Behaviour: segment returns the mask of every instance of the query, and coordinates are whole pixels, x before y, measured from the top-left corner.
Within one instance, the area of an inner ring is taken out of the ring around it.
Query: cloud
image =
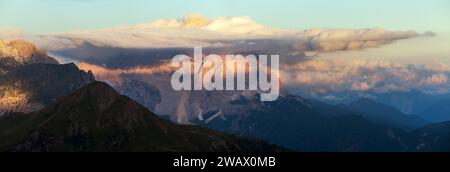
[[[342,93],[351,92],[364,94],[365,93],[383,93],[397,91],[401,91],[420,90],[426,93],[435,94],[450,93],[450,66],[441,63],[422,65],[411,65],[379,60],[342,60],[338,59],[332,60],[315,59],[300,62],[293,64],[283,64],[279,71],[274,71],[280,73],[280,78],[283,89],[293,92],[300,92],[315,96],[319,95],[322,99],[333,100],[341,99],[341,97],[332,97],[334,93]],[[123,69],[113,69],[97,65],[86,63],[78,63],[79,68],[86,71],[92,71],[96,78],[114,85],[120,85],[128,75],[140,76],[157,75],[170,78],[170,75],[177,69],[172,67],[167,60],[158,64],[134,67]]]
[[[172,68],[168,62],[159,64],[160,65],[148,66],[144,66],[134,67],[126,69],[111,69],[97,65],[82,62],[76,65],[82,70],[87,71],[91,71],[94,75],[97,80],[105,81],[111,84],[116,85],[120,85],[123,81],[123,77],[126,75],[144,75],[165,74],[171,72],[173,72],[174,68]]]
[[[359,50],[370,48],[380,47],[380,46],[392,43],[398,40],[407,39],[419,36],[421,35],[416,32],[412,31],[389,31],[382,28],[375,28],[371,29],[309,29],[301,32],[297,34],[300,41],[293,45],[295,49],[301,51],[316,51],[329,52],[336,51]],[[427,33],[428,35],[431,33]]]
[[[208,25],[206,29],[219,32],[233,34],[239,34],[260,35],[264,35],[268,36],[270,35],[274,35],[278,32],[274,29],[272,29],[257,23],[247,16],[243,16],[245,17],[221,17],[216,20]]]
[[[372,87],[369,83],[365,82],[360,82],[356,83],[353,83],[351,86],[351,90],[362,91],[366,91],[371,89]]]
[[[422,83],[429,85],[439,85],[448,83],[448,77],[445,75],[441,73],[437,74],[433,74],[425,79],[421,81],[423,82]]]
[[[220,17],[216,19],[211,20],[204,16],[199,14],[191,14],[180,20],[174,19],[170,19],[166,20],[164,19],[155,21],[149,24],[145,24],[137,25],[136,28],[149,29],[161,28],[184,29],[200,29],[225,34],[251,35],[256,36],[269,36],[274,35],[278,32],[276,30],[260,24],[252,20],[249,16],[229,17]]]
[[[373,60],[320,60],[310,60],[293,64],[283,65],[281,71],[284,84],[289,90],[300,90],[304,92],[319,93],[341,92],[350,91],[363,92],[370,91],[379,92],[402,91],[407,91],[413,89],[423,90],[424,92],[435,93],[450,92],[450,83],[448,79],[450,76],[450,71],[445,64],[427,65],[413,65],[403,64],[385,61]]]
[[[40,46],[50,50],[57,50],[80,47],[83,43],[87,42],[100,47],[135,48],[191,48],[195,46],[218,48],[238,48],[243,46],[252,48],[252,50],[267,50],[267,47],[276,47],[283,46],[282,52],[278,49],[272,54],[280,54],[307,53],[311,51],[324,52],[356,50],[379,47],[400,40],[421,36],[429,36],[436,35],[432,32],[427,32],[424,34],[420,34],[413,31],[391,31],[380,28],[366,29],[320,29],[294,30],[287,30],[268,27],[255,21],[250,16],[219,17],[211,19],[198,14],[189,15],[182,19],[162,19],[147,23],[129,26],[124,26],[95,30],[39,35],[34,35],[34,37],[28,38]],[[248,43],[248,45],[242,45],[243,41]]]

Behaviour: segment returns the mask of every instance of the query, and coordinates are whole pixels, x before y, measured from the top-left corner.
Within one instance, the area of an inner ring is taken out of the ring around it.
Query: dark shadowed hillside
[[[361,99],[343,107],[345,108],[359,112],[363,113],[365,117],[369,119],[377,122],[382,123],[401,128],[407,130],[416,129],[424,126],[431,123],[418,116],[414,115],[408,115],[401,112],[395,108],[375,101],[370,99],[364,98],[366,99]]]
[[[444,151],[446,152],[450,152],[450,122],[442,122],[444,123],[433,124],[416,130],[411,133],[415,136],[414,145],[414,150],[417,151],[436,152],[440,152]]]
[[[37,48],[36,46],[28,42],[20,40],[10,41],[4,41],[0,40],[0,115],[8,111],[21,112],[31,112],[37,110],[54,101],[95,80],[92,73],[79,70],[78,67],[73,64],[59,65],[58,61],[48,55],[44,49]]]
[[[407,151],[409,148],[408,141],[410,136],[405,132],[394,127],[373,122],[365,118],[360,114],[333,106],[295,96],[288,96],[284,97],[280,97],[277,101],[261,103],[259,109],[253,110],[245,114],[226,116],[226,120],[218,118],[203,125],[224,131],[234,133],[239,133],[248,136],[267,140],[273,143],[278,144],[290,149],[300,151]]]
[[[0,115],[2,111],[31,112],[39,109],[60,98],[69,94],[79,88],[95,80],[92,73],[79,70],[74,64],[59,65],[57,64],[30,64],[16,67],[0,77]]]

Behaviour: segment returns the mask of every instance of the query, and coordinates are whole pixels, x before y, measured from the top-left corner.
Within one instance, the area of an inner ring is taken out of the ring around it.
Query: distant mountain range
[[[146,82],[146,84],[140,84],[133,90],[134,84],[125,84],[128,91],[120,92],[131,97],[138,97],[134,99],[145,105],[155,94],[158,101],[154,109],[157,114],[167,119],[181,123],[195,124],[222,131],[265,140],[282,146],[292,150],[303,151],[410,151],[412,147],[410,131],[424,126],[431,123],[417,116],[404,114],[392,107],[367,99],[363,99],[350,105],[335,106],[310,99],[306,99],[299,96],[293,96],[283,90],[279,100],[272,102],[259,102],[258,91],[185,91],[177,92],[172,90],[166,75],[151,75],[140,78],[141,82]],[[152,85],[147,91],[142,85]],[[139,90],[137,95],[134,90]]]
[[[72,64],[61,65],[42,50],[29,43],[21,41],[13,41],[8,43],[1,42],[0,61],[0,151],[39,151],[163,151],[251,151],[264,152],[281,151],[285,149],[262,142],[213,131],[201,127],[178,125],[161,119],[148,110],[153,108],[161,99],[157,88],[138,80],[127,80],[118,88],[120,92],[124,92],[139,101],[143,102],[143,106],[126,97],[121,95],[105,83],[95,82],[92,73],[79,70],[76,65]]]
[[[449,106],[445,106],[446,102],[449,102],[450,98],[450,94],[430,94],[422,92],[418,90],[411,90],[407,91],[394,91],[378,93],[373,91],[364,92],[362,96],[361,93],[348,91],[333,93],[333,97],[340,97],[337,99],[320,99],[318,100],[337,105],[345,104],[347,105],[351,103],[359,101],[361,99],[371,99],[379,103],[398,109],[401,113],[411,115],[419,116],[423,119],[432,122],[437,122],[450,121],[450,112],[448,109]],[[300,92],[296,92],[300,95],[308,96]],[[325,97],[323,94],[318,97]]]
[[[354,111],[363,113],[363,116],[370,120],[391,125],[392,126],[396,126],[402,129],[408,130],[415,129],[422,127],[431,123],[418,116],[414,115],[407,115],[401,112],[395,108],[375,101],[371,99],[367,98],[363,98],[348,105],[343,105],[341,106],[348,109]]]
[[[260,141],[256,141],[209,130],[198,126],[188,126],[175,124],[161,119],[141,105],[128,98],[119,94],[107,84],[99,82],[94,82],[63,98],[59,101],[39,111],[27,114],[17,113],[10,113],[0,118],[0,151],[109,151],[228,151],[263,152],[282,151],[283,149]]]
[[[255,138],[263,139],[276,144],[281,145],[289,149],[299,151],[330,151],[334,152],[349,151],[363,152],[367,151],[371,152],[412,151],[449,151],[450,136],[448,123],[437,124],[424,126],[429,123],[416,116],[405,115],[390,107],[367,100],[362,100],[352,105],[354,108],[358,104],[362,106],[361,111],[350,110],[322,103],[317,101],[305,99],[297,96],[286,96],[274,102],[261,103],[259,109],[245,113],[215,119],[206,123],[198,123],[201,125],[231,133],[236,133]]]
[[[429,102],[427,97],[420,98],[409,95],[394,94],[374,99],[359,99],[344,105],[333,105],[291,94],[282,89],[279,100],[272,102],[260,102],[258,91],[174,91],[170,86],[170,76],[163,74],[123,78],[121,84],[114,87],[117,91],[107,84],[95,81],[92,73],[79,70],[74,64],[61,65],[52,62],[46,54],[41,53],[24,55],[20,53],[11,53],[15,56],[5,55],[0,56],[0,128],[0,151],[227,151],[284,151],[283,148],[247,138],[261,139],[294,151],[448,151],[449,132],[448,123],[430,124],[423,114],[407,115],[397,107],[406,107],[404,100],[412,101],[414,104],[425,101],[426,105],[412,111],[427,111],[429,117],[436,115],[436,119],[446,120],[445,115],[448,111],[445,100]],[[228,133],[236,135],[226,134],[206,129],[206,127]],[[188,125],[173,124],[170,120]],[[28,58],[45,60],[23,60]]]
[[[22,65],[39,63],[54,64],[59,64],[54,58],[48,56],[45,50],[37,48],[32,44],[21,40],[10,41],[6,41],[0,40],[0,76],[15,68]]]
[[[269,102],[261,103],[259,108],[246,113],[227,116],[224,119],[218,118],[203,125],[226,132],[242,134],[246,136],[263,139],[296,151],[405,151],[409,149],[407,142],[407,133],[397,128],[386,125],[373,122],[365,118],[361,115],[357,113],[315,101],[306,99],[296,96],[285,96],[274,102]]]
[[[138,102],[144,106],[151,110],[154,110],[157,104],[161,103],[161,97],[159,89],[145,82],[135,79],[126,79],[121,85],[116,88],[117,89],[119,93],[126,95],[132,99]]]

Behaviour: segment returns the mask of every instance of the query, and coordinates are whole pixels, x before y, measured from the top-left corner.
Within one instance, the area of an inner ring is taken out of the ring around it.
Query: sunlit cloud
[[[413,65],[403,64],[385,61],[373,60],[310,60],[294,64],[284,65],[282,68],[283,73],[282,77],[286,83],[284,84],[291,89],[300,90],[313,93],[326,93],[348,91],[364,92],[367,91],[381,92],[400,91],[407,91],[413,89],[418,89],[430,93],[441,93],[450,91],[450,83],[448,79],[450,72],[448,69],[444,68],[445,64],[430,65]]]
[[[97,65],[82,62],[76,65],[82,70],[86,71],[90,71],[94,74],[95,78],[102,81],[106,81],[111,84],[116,85],[120,85],[124,81],[123,77],[126,75],[146,75],[161,74],[165,74],[174,71],[174,68],[170,67],[170,63],[163,63],[159,65],[153,66],[143,66],[135,67],[127,69],[111,69]]]
[[[102,29],[38,35],[31,35],[26,38],[49,50],[56,50],[74,48],[78,47],[87,42],[100,47],[135,48],[191,48],[195,46],[208,47],[235,47],[242,46],[242,41],[247,41],[255,49],[266,49],[270,43],[275,47],[282,45],[289,48],[286,53],[314,51],[323,52],[358,50],[380,47],[394,42],[400,40],[408,39],[420,36],[435,36],[434,32],[428,32],[421,34],[414,31],[390,31],[382,28],[354,29],[320,29],[292,30],[280,29],[267,26],[258,23],[248,16],[220,17],[212,19],[206,17],[198,14],[193,14],[181,19],[162,19],[147,23],[128,26],[122,26]]]

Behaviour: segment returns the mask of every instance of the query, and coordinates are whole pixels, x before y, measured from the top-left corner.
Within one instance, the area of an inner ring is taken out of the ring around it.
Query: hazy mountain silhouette
[[[421,116],[425,117],[430,120],[433,121],[450,121],[450,99],[445,99],[434,103],[431,105],[421,113]]]
[[[363,116],[373,121],[390,125],[391,126],[395,126],[407,130],[416,129],[424,126],[431,123],[426,121],[420,117],[415,115],[407,115],[401,112],[395,108],[375,101],[367,98],[364,98],[342,107],[352,110],[363,113]]]
[[[269,142],[281,145],[287,148],[299,151],[405,151],[409,149],[408,143],[409,135],[405,132],[394,127],[389,126],[373,122],[365,118],[360,114],[316,101],[304,99],[297,96],[280,97],[278,101],[261,103],[261,108],[251,111],[248,113],[230,116],[226,116],[226,119],[218,118],[202,125],[232,133],[237,133],[256,138],[268,140]]]

